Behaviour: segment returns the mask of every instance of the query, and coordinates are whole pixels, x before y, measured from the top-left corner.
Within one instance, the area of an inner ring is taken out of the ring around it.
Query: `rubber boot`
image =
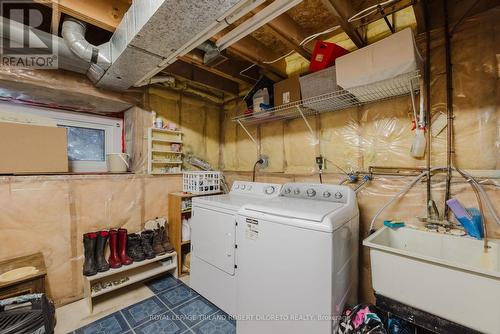
[[[134,262],[133,261],[127,254],[127,230],[125,229],[120,228],[119,230],[118,228],[118,255],[122,265],[129,265]]]
[[[97,237],[97,233],[88,233],[83,235],[84,253],[85,258],[83,266],[83,276],[93,276],[97,274],[97,268],[96,264],[95,255]]]
[[[135,234],[130,234],[128,235],[127,248],[127,255],[135,261],[138,262],[142,261],[145,259],[145,255],[142,246],[141,241],[141,237],[137,234],[133,233]]]
[[[152,230],[146,230],[141,233],[141,243],[145,256],[146,259],[152,259],[155,257],[155,253],[152,246],[154,233]]]
[[[158,224],[159,225],[157,225],[160,231],[160,233],[162,237],[162,246],[168,254],[174,251],[174,249],[170,243],[167,231],[165,227]]]
[[[153,240],[153,250],[157,256],[160,255],[164,255],[166,252],[162,245],[162,237],[161,233],[159,229],[154,229]]]
[[[118,231],[113,229],[109,231],[109,241],[110,255],[108,260],[109,262],[110,267],[115,269],[121,267],[122,263],[119,256],[118,255]]]
[[[97,233],[96,250],[95,258],[96,260],[96,264],[98,272],[105,272],[107,271],[111,268],[105,258],[105,249],[109,234],[109,232],[107,231],[101,231]]]

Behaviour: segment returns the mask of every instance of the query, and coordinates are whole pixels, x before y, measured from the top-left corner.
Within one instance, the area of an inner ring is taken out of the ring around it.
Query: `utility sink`
[[[473,329],[486,333],[500,334],[500,240],[489,241],[488,253],[484,252],[483,241],[470,238],[424,231],[408,228],[392,229],[384,227],[363,241],[363,244],[370,248],[370,252],[373,288],[377,293],[408,305]]]

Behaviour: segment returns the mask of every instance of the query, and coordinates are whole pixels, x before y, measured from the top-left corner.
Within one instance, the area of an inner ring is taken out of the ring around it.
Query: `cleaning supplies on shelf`
[[[477,239],[481,240],[483,237],[482,217],[478,209],[474,208],[469,208],[465,209],[457,199],[451,199],[446,202],[448,206],[452,211],[457,219],[464,227],[467,233],[471,236]]]
[[[259,89],[253,96],[253,110],[254,114],[265,110],[270,108],[270,100],[269,93],[267,88],[262,88],[264,89]]]

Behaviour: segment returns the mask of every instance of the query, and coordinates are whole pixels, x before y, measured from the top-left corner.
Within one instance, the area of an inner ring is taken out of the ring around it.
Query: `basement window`
[[[15,106],[8,106],[10,110],[22,115],[35,115],[48,119],[53,124],[67,129],[68,151],[68,156],[70,171],[74,173],[103,172],[107,172],[106,155],[109,153],[118,153],[122,152],[122,136],[123,120],[119,118],[108,117],[44,108],[37,108],[13,105]]]

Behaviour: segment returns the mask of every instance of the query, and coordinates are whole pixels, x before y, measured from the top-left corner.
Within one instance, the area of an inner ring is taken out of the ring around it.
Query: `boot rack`
[[[127,266],[123,265],[122,267],[115,269],[111,269],[105,272],[99,273],[93,276],[84,277],[84,290],[90,314],[93,312],[94,301],[93,299],[105,294],[135,283],[151,278],[164,273],[170,273],[177,278],[177,253],[173,252],[168,254],[157,256],[153,259],[133,263]],[[92,286],[99,283],[104,287],[98,291],[93,291]]]

